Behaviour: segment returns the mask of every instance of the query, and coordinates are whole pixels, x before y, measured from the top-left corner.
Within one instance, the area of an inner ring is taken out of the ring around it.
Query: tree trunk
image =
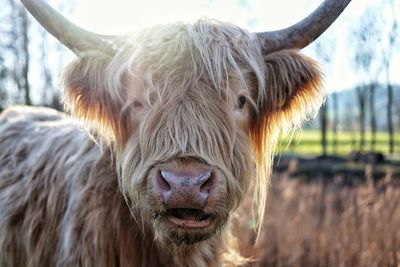
[[[370,112],[370,118],[371,138],[371,142],[370,147],[371,151],[375,151],[376,139],[376,122],[375,103],[375,89],[376,85],[372,83],[369,86],[369,100]]]
[[[43,75],[43,84],[41,102],[43,105],[47,105],[52,106],[54,101],[53,82],[52,73],[50,69],[48,58],[49,58],[49,46],[47,38],[46,33],[45,31],[42,31],[42,41],[43,39],[41,46],[41,59]]]
[[[360,136],[359,151],[364,151],[365,145],[365,96],[364,89],[366,88],[358,88],[357,90],[358,95],[359,107],[359,120],[360,132]]]
[[[393,154],[394,152],[394,136],[393,117],[393,89],[391,84],[388,79],[387,90],[388,97],[387,114],[387,119],[389,138],[389,153]]]
[[[328,109],[327,101],[326,101],[321,108],[320,113],[320,119],[321,135],[321,139],[322,155],[325,156],[327,155],[327,107]]]
[[[337,128],[339,124],[339,112],[338,97],[337,92],[334,92],[332,96],[333,106],[333,114],[332,133],[332,153],[336,155],[339,152],[337,151],[338,145],[338,141]]]
[[[395,48],[396,41],[398,38],[398,22],[395,10],[395,1],[390,1],[392,14],[393,16],[393,20],[389,34],[389,44],[387,56],[385,60],[385,66],[387,86],[388,101],[387,110],[387,119],[389,138],[389,153],[394,154],[394,148],[395,144],[394,139],[393,114],[393,90],[390,79],[390,61],[392,58],[393,52]]]
[[[24,59],[22,63],[22,72],[23,86],[24,92],[25,104],[29,105],[33,104],[31,102],[30,93],[30,89],[29,78],[28,80],[30,58],[29,51],[29,39],[28,32],[29,28],[28,19],[27,13],[24,8],[20,7],[19,13],[21,20],[21,27],[23,36],[22,37],[23,59]]]

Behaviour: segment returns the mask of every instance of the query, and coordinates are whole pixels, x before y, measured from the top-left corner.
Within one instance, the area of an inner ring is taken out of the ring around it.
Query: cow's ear
[[[93,128],[104,137],[109,140],[117,139],[122,141],[127,130],[123,128],[126,126],[121,115],[125,99],[123,86],[112,86],[113,82],[108,80],[107,67],[110,61],[110,57],[100,55],[96,55],[77,59],[67,66],[63,74],[63,85],[65,92],[65,101],[66,107],[74,116],[83,120],[89,127]]]
[[[286,118],[288,121],[297,122],[302,119],[311,111],[313,111],[320,106],[324,98],[324,93],[321,86],[322,76],[317,63],[313,60],[305,56],[294,50],[285,50],[266,55],[265,60],[265,73],[266,77],[265,88],[257,90],[257,103],[259,114],[263,117],[271,115],[279,115],[279,113],[286,113]]]

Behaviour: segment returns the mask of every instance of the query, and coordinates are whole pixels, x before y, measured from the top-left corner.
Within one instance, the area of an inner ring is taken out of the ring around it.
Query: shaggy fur
[[[117,53],[111,55],[90,51],[67,67],[64,74],[65,103],[72,115],[85,123],[89,131],[83,131],[76,121],[50,110],[17,107],[4,112],[0,120],[0,266],[199,266],[242,265],[246,261],[239,256],[231,230],[230,217],[241,205],[247,193],[253,192],[252,202],[256,232],[263,218],[272,156],[279,131],[297,125],[316,110],[323,101],[323,93],[320,87],[321,74],[313,61],[296,51],[279,51],[263,56],[261,46],[255,36],[233,25],[206,20],[201,20],[193,24],[177,24],[154,27],[118,40],[115,44]],[[215,225],[206,231],[193,234],[169,227],[163,220],[164,207],[151,192],[151,178],[157,168],[165,165],[183,167],[193,163],[213,167],[218,176],[218,201],[206,205],[216,217]],[[238,104],[240,95],[247,99],[243,108]]]

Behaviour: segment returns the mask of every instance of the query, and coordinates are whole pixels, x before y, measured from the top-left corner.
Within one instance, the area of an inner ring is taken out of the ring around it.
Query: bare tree
[[[11,8],[11,19],[13,22],[13,26],[10,33],[12,37],[13,42],[10,43],[10,48],[13,53],[15,66],[12,71],[13,73],[14,81],[20,91],[22,91],[24,95],[24,103],[28,105],[32,104],[30,96],[30,86],[28,78],[30,64],[29,41],[29,26],[28,15],[24,8],[23,8],[21,4],[14,0],[7,0]]]
[[[326,69],[330,65],[334,54],[334,50],[333,43],[331,39],[329,33],[319,38],[314,45],[316,54],[320,61],[324,63]],[[328,139],[327,137],[329,121],[328,118],[329,99],[327,99],[321,108],[319,113],[320,123],[321,139],[322,155],[325,156],[327,155],[327,151]],[[335,112],[338,110],[334,110],[334,114]]]
[[[387,121],[389,137],[389,152],[394,154],[394,138],[393,115],[393,88],[391,82],[390,72],[391,60],[392,59],[396,44],[398,38],[399,30],[396,11],[395,6],[395,2],[400,2],[395,0],[389,0],[388,5],[392,14],[392,20],[389,31],[387,37],[387,44],[383,56],[383,67],[385,75],[387,87],[387,96],[388,100],[387,109]]]
[[[357,96],[359,108],[360,145],[358,150],[363,151],[365,147],[366,115],[367,99],[369,94],[370,122],[371,130],[372,134],[371,141],[372,146],[374,147],[376,142],[376,128],[375,105],[375,87],[373,84],[377,77],[378,72],[374,66],[374,61],[377,57],[377,48],[380,41],[380,35],[379,22],[375,7],[369,7],[364,13],[352,36],[355,44],[354,57],[354,64],[363,78],[362,84],[356,87]]]

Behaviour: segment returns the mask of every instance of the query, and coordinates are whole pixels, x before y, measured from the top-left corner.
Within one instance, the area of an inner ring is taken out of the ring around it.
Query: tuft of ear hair
[[[63,74],[63,87],[65,91],[65,97],[64,102],[68,111],[76,117],[84,121],[88,127],[94,130],[108,141],[116,140],[120,142],[124,142],[128,131],[127,127],[126,118],[121,114],[125,100],[123,88],[107,88],[107,67],[110,61],[110,57],[103,55],[92,54],[77,59],[66,67]]]
[[[322,75],[318,65],[314,60],[294,50],[285,50],[269,54],[265,58],[265,67],[267,82],[266,90],[258,93],[259,99],[264,101],[259,102],[259,109],[264,116],[272,112],[293,109],[296,113],[300,111],[303,115],[302,109],[306,109],[305,112],[309,110],[308,106],[314,107],[316,100],[320,105],[324,95],[321,87]]]
[[[311,115],[314,115],[322,104],[325,98],[325,92],[322,87],[322,74],[317,63],[310,58],[303,55],[295,50],[283,50],[266,55],[264,59],[265,65],[265,75],[266,79],[265,88],[260,88],[254,93],[257,104],[257,109],[253,113],[250,131],[251,142],[255,156],[257,177],[255,183],[255,207],[258,217],[257,221],[261,223],[264,216],[264,211],[267,195],[267,189],[271,172],[272,161],[275,151],[276,144],[279,134],[282,130],[289,131],[298,126]],[[260,224],[258,229],[260,232]]]
[[[265,63],[265,70],[266,84],[265,88],[260,88],[255,92],[257,101],[257,110],[253,117],[253,131],[257,131],[260,127],[265,129],[270,127],[282,129],[291,129],[295,126],[297,126],[310,116],[315,114],[324,101],[325,97],[325,92],[322,86],[322,74],[318,65],[314,60],[300,53],[296,50],[283,50],[266,55],[264,59]]]

